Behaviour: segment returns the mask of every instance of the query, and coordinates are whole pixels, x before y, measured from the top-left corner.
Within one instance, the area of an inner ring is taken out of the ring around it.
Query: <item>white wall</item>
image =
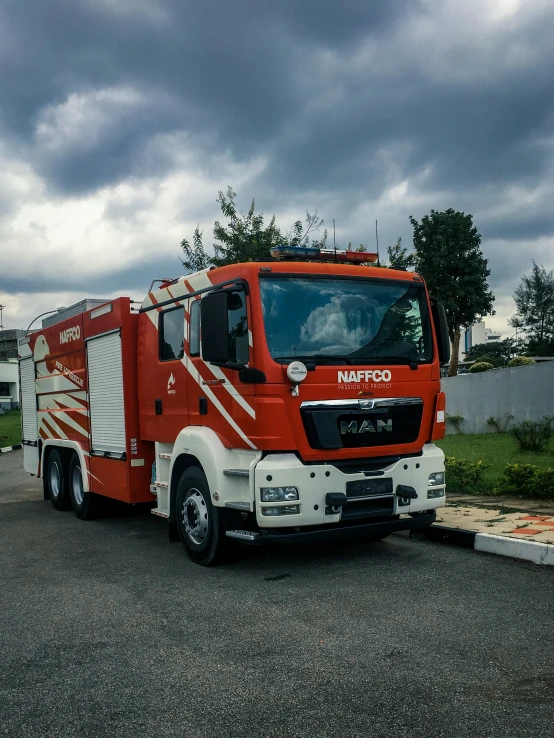
[[[0,406],[9,409],[12,407],[19,406],[19,384],[18,361],[16,360],[0,361],[0,382],[7,382],[9,385],[9,397],[0,396]]]
[[[547,361],[537,364],[519,367],[497,369],[481,373],[460,375],[442,379],[442,388],[446,395],[446,408],[447,414],[463,416],[462,430],[467,433],[486,433],[492,430],[487,424],[487,420],[490,416],[499,418],[507,414],[515,415],[513,422],[520,422],[524,420],[539,420],[545,415],[554,415],[554,361]],[[456,432],[451,424],[447,422],[447,434]]]

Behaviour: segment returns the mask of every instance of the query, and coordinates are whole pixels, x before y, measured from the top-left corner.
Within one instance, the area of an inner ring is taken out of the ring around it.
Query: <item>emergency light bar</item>
[[[308,260],[325,261],[360,264],[368,262],[375,263],[378,259],[378,254],[371,252],[363,252],[343,250],[323,249],[312,247],[276,246],[270,248],[270,253],[273,258],[281,260],[289,259]]]

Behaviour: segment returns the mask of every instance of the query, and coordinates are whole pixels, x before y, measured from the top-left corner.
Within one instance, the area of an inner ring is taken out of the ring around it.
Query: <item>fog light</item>
[[[445,481],[445,472],[437,472],[429,475],[428,486],[433,486],[444,485]]]
[[[270,502],[293,501],[299,499],[297,487],[282,487],[268,488],[266,487],[261,489],[261,498],[262,502]]]
[[[445,488],[443,487],[444,488],[433,489],[429,489],[427,492],[427,498],[430,499],[434,499],[439,498],[445,496]]]
[[[268,507],[266,508],[262,508],[262,515],[267,516],[280,516],[281,514],[281,508],[279,507]]]
[[[280,506],[261,508],[262,516],[277,516],[295,514],[300,514],[300,505],[288,505],[286,506]]]

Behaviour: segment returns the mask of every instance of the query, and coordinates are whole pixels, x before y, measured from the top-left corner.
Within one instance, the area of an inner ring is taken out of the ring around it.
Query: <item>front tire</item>
[[[215,507],[212,503],[209,487],[204,473],[200,468],[195,466],[185,470],[179,479],[176,498],[176,509],[177,527],[181,541],[190,559],[199,565],[207,566],[220,562],[226,555],[228,548],[225,532],[224,517],[225,511]]]
[[[69,494],[74,513],[79,519],[84,520],[92,519],[97,515],[98,509],[98,497],[93,493],[84,491],[83,481],[83,477],[80,460],[77,454],[73,454],[69,468]]]
[[[57,449],[53,448],[49,452],[47,460],[45,473],[47,490],[51,503],[56,510],[60,511],[69,507],[69,500],[67,478],[67,467],[64,463],[63,458]]]

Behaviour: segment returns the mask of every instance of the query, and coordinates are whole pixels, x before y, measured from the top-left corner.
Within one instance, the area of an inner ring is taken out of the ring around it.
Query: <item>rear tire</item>
[[[56,448],[50,450],[47,458],[45,474],[47,490],[51,503],[56,510],[60,511],[69,507],[68,481],[68,476],[67,467],[61,454]]]
[[[209,487],[204,473],[201,468],[194,466],[185,470],[179,479],[176,498],[176,515],[178,532],[182,543],[190,559],[197,564],[208,566],[221,562],[226,556],[229,550],[228,541],[225,535],[225,510],[215,507],[212,503]]]
[[[83,478],[80,459],[77,454],[73,454],[69,468],[69,494],[74,513],[80,520],[87,520],[96,517],[98,510],[98,497],[93,493],[84,491],[83,484]]]

